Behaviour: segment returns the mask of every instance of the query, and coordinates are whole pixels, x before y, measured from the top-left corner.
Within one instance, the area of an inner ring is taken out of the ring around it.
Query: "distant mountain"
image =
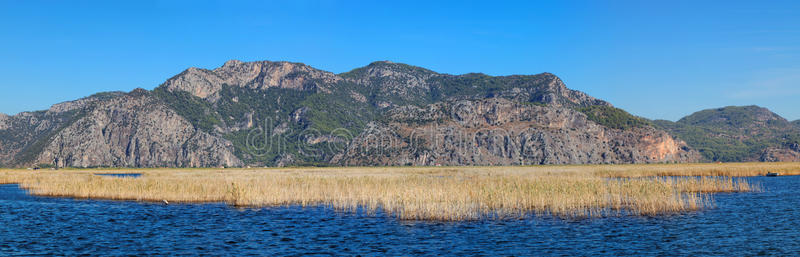
[[[138,89],[128,93],[104,93],[57,105],[48,110],[0,117],[0,166],[47,165],[84,167],[107,166],[138,167],[279,166],[292,165],[476,165],[691,162],[700,160],[700,155],[685,144],[649,122],[581,92],[570,89],[554,74],[493,76],[477,73],[458,75],[443,74],[410,65],[381,61],[340,74],[319,70],[301,63],[261,61],[243,62],[232,60],[215,69],[190,68],[168,80],[152,91]]]
[[[799,128],[800,128],[800,120],[796,120],[792,122],[792,124]]]
[[[734,162],[745,161],[800,161],[800,148],[798,144],[800,140],[800,129],[797,125],[790,122],[765,108],[755,106],[727,107],[700,111],[674,122],[660,120],[652,122],[658,126],[669,131],[688,143],[692,147],[698,150],[707,160],[714,161]]]

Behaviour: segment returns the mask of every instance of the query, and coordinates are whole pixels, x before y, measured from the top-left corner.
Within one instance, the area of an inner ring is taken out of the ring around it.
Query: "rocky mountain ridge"
[[[330,93],[328,86],[342,79],[332,73],[318,70],[304,64],[299,63],[263,61],[255,62],[243,62],[236,60],[229,60],[221,67],[211,70],[195,68],[190,68],[174,77],[167,80],[161,87],[171,91],[184,91],[200,98],[207,99],[213,102],[217,100],[223,85],[233,85],[255,89],[280,88],[302,90],[317,90]]]
[[[169,79],[152,91],[138,89],[128,93],[104,93],[54,106],[48,110],[0,118],[0,166],[42,165],[86,167],[105,166],[149,167],[272,166],[297,165],[480,165],[691,162],[700,160],[698,153],[681,141],[641,119],[579,91],[568,89],[562,80],[553,74],[493,76],[477,73],[458,75],[443,74],[410,65],[381,61],[340,74],[319,70],[304,64],[287,62],[244,62],[232,60],[215,69],[191,68]],[[437,136],[457,132],[468,137]],[[383,138],[394,144],[388,145],[370,138]],[[419,141],[419,135],[429,135],[428,140]]]

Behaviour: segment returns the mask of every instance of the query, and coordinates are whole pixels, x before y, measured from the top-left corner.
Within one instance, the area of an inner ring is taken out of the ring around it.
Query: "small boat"
[[[765,175],[768,177],[775,177],[780,176],[780,173],[772,172],[768,173]]]

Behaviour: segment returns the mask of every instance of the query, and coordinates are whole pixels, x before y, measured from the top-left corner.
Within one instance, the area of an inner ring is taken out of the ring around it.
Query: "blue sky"
[[[606,1],[489,1],[483,2],[461,1],[443,2],[409,1],[251,1],[0,1],[0,112],[12,114],[22,111],[46,109],[52,104],[78,98],[102,91],[131,90],[138,87],[151,89],[188,67],[216,68],[228,60],[284,60],[304,63],[336,73],[348,71],[377,60],[392,60],[453,74],[480,72],[495,75],[553,73],[561,77],[569,87],[606,100],[634,114],[649,118],[675,120],[698,110],[731,105],[758,105],[766,107],[791,120],[800,118],[800,1]]]

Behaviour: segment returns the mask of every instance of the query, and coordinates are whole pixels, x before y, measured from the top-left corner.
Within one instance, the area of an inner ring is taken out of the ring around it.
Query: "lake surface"
[[[766,192],[760,193],[719,194],[713,196],[717,207],[699,212],[652,217],[619,217],[573,220],[533,217],[527,219],[506,221],[491,220],[467,222],[406,222],[382,215],[343,214],[326,208],[281,207],[243,210],[232,208],[222,204],[162,204],[50,198],[29,196],[15,185],[0,185],[0,255],[195,255],[209,252],[218,255],[355,255],[374,256],[397,255],[590,255],[757,255],[800,256],[800,176],[770,178],[750,178],[751,182],[761,183]]]
[[[117,177],[131,177],[135,178],[140,177],[143,175],[140,173],[95,173],[94,175],[100,176]]]

